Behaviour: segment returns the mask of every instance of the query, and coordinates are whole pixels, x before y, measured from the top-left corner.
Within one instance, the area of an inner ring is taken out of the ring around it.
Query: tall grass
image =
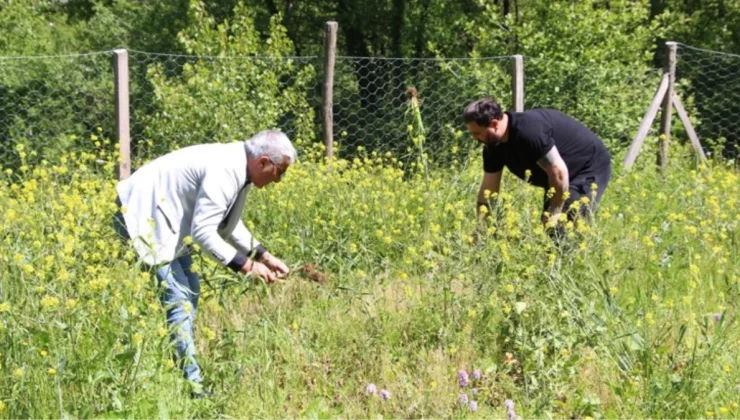
[[[487,233],[474,241],[476,195],[481,167],[476,154],[463,166],[409,172],[392,156],[369,155],[329,165],[312,151],[290,170],[282,183],[250,194],[244,220],[269,249],[295,268],[312,262],[328,275],[324,282],[311,281],[297,269],[288,280],[267,286],[220,269],[204,258],[195,259],[205,285],[197,319],[198,358],[215,396],[205,401],[190,401],[186,384],[170,359],[164,318],[150,274],[138,265],[132,252],[117,240],[111,226],[115,183],[107,177],[113,167],[99,167],[100,154],[80,154],[2,175],[0,209],[3,270],[0,285],[0,417],[148,417],[344,417],[453,417],[505,417],[504,399],[512,399],[520,417],[586,418],[659,417],[738,417],[739,335],[736,323],[739,274],[740,184],[736,170],[719,161],[700,168],[676,158],[664,177],[647,167],[624,174],[618,168],[593,225],[582,228],[571,227],[568,244],[556,248],[539,226],[540,192],[507,175],[498,219],[481,228]],[[477,404],[477,411],[459,402],[461,392]],[[470,383],[461,388],[458,375],[462,369],[470,374]],[[377,393],[367,394],[368,384],[377,386]],[[473,370],[481,370],[481,379],[472,379]]]

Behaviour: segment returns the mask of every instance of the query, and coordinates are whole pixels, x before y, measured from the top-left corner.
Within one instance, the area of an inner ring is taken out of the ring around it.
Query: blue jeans
[[[177,354],[177,358],[182,365],[184,376],[188,381],[202,383],[201,371],[195,359],[195,349],[193,329],[200,291],[200,280],[199,275],[191,271],[192,260],[190,255],[185,255],[159,267],[156,273],[159,284],[164,286],[160,299],[167,312],[167,323]]]
[[[201,370],[195,359],[195,349],[193,328],[200,290],[200,279],[197,273],[191,272],[192,260],[191,255],[185,255],[157,268],[156,275],[159,285],[164,286],[159,299],[166,310],[168,330],[176,351],[176,358],[182,365],[185,379],[198,383],[202,383]],[[126,229],[122,214],[118,211],[114,217],[114,228],[124,241],[131,238]]]

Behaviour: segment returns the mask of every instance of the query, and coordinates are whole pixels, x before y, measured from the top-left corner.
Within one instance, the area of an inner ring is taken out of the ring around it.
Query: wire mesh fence
[[[729,54],[701,49],[679,44],[677,51],[676,78],[676,91],[683,103],[705,150],[708,155],[723,154],[726,158],[737,159],[740,155],[740,84],[740,55]]]
[[[113,87],[114,81],[111,66],[111,51],[82,55],[31,57],[0,57],[0,140],[3,146],[0,150],[0,164],[9,169],[16,169],[24,163],[33,163],[43,159],[53,159],[69,152],[93,152],[95,147],[103,147],[104,139],[112,139],[115,123],[114,116]],[[23,149],[23,153],[19,153],[19,146]]]
[[[414,140],[423,137],[424,151],[437,160],[451,160],[464,149],[461,131],[465,129],[461,114],[466,103],[477,97],[488,95],[503,99],[505,107],[510,105],[511,89],[511,57],[501,57],[470,59],[415,59],[338,57],[336,61],[334,89],[334,140],[340,156],[353,156],[360,147],[368,150],[395,153],[400,159],[417,152],[417,145]]]
[[[196,143],[242,140],[265,128],[281,128],[301,147],[322,142],[322,111],[323,61],[321,57],[286,57],[186,56],[129,51],[130,132],[134,169],[144,161],[178,147]],[[512,57],[440,59],[336,57],[333,100],[334,145],[338,156],[353,157],[361,150],[392,153],[400,159],[416,156],[421,149],[435,162],[446,165],[470,152],[474,145],[465,132],[461,111],[469,101],[484,96],[496,97],[505,109],[512,109]],[[25,159],[53,158],[70,151],[91,151],[96,142],[115,137],[114,73],[112,67],[112,51],[71,56],[0,58],[0,161],[4,167],[19,167],[18,143],[34,154]],[[619,65],[582,65],[535,58],[524,58],[525,108],[555,107],[579,119],[601,136],[613,148],[624,148],[630,142],[660,80],[663,70]],[[734,76],[740,71],[740,56],[680,46],[678,56],[676,87],[707,151],[722,150],[727,157],[737,157],[740,143],[740,80]],[[679,135],[682,125],[672,125]]]
[[[603,140],[617,160],[621,160],[621,154],[631,142],[659,84],[663,73],[662,69],[646,68],[642,66],[628,67],[620,63],[583,65],[575,62],[566,62],[544,59],[528,58],[526,62],[525,73],[525,109],[542,108],[542,107],[558,109],[582,122]],[[660,126],[655,124],[650,128],[650,136],[657,141]]]
[[[178,147],[199,143],[245,140],[260,130],[271,128],[281,128],[300,146],[316,141],[317,112],[321,104],[318,81],[319,61],[317,57],[220,57],[172,55],[130,51],[129,58],[131,86],[130,100],[132,159],[134,164]]]

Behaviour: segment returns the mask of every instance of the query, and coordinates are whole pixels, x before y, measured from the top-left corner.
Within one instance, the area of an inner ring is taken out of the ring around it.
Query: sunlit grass
[[[140,269],[132,252],[116,239],[111,223],[115,196],[112,165],[95,153],[70,155],[63,160],[4,171],[0,199],[2,277],[0,288],[0,417],[361,417],[506,417],[505,399],[512,399],[519,417],[585,418],[590,417],[738,417],[738,333],[735,323],[740,262],[740,180],[736,171],[720,162],[698,168],[676,159],[664,177],[645,167],[626,174],[616,171],[593,226],[569,228],[572,234],[566,246],[557,249],[539,226],[541,192],[507,176],[494,223],[477,225],[473,215],[481,165],[475,155],[466,166],[430,169],[428,179],[391,156],[368,154],[329,163],[308,152],[279,185],[250,193],[244,220],[269,249],[295,268],[313,262],[328,276],[324,282],[313,282],[298,272],[285,281],[266,287],[221,269],[202,257],[195,261],[205,283],[197,320],[198,355],[215,396],[208,401],[190,401],[187,387],[169,356],[164,318],[150,274]],[[470,383],[460,388],[460,370],[468,372]]]

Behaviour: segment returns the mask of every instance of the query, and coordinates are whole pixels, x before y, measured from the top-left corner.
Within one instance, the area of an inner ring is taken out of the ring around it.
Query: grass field
[[[215,395],[209,400],[190,401],[187,386],[170,359],[165,321],[150,274],[138,268],[133,253],[115,238],[111,223],[115,196],[112,166],[95,166],[100,153],[76,154],[63,161],[3,172],[0,190],[0,268],[0,418],[94,417],[98,418],[273,417],[286,418],[506,418],[505,400],[512,399],[516,417],[575,418],[735,418],[740,416],[740,331],[736,324],[740,263],[740,177],[730,164],[718,162],[699,167],[677,156],[664,176],[645,163],[628,174],[617,168],[594,224],[581,230],[570,227],[568,243],[557,249],[538,226],[541,192],[507,175],[495,223],[477,226],[473,213],[481,166],[477,154],[464,166],[430,170],[428,178],[404,169],[391,157],[368,154],[365,158],[327,163],[310,153],[290,169],[283,183],[250,194],[244,216],[253,233],[296,271],[286,280],[269,287],[218,268],[203,257],[195,260],[205,282],[197,319],[196,341],[205,376]],[[313,264],[323,275],[297,270],[305,264]]]

